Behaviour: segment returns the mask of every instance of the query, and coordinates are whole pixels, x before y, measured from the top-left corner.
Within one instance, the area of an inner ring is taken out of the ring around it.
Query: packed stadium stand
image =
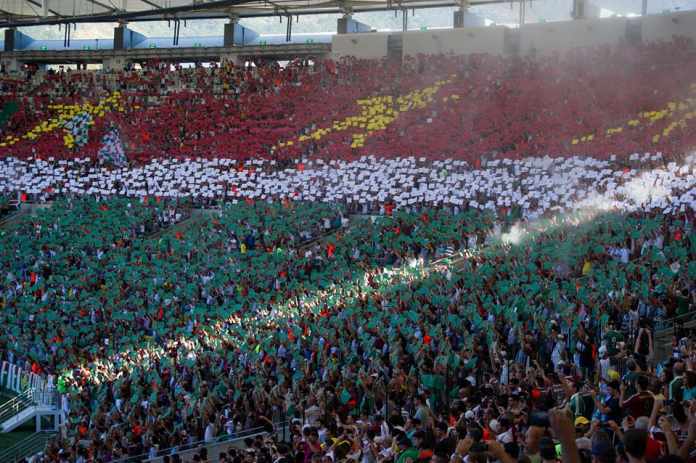
[[[87,71],[49,76],[22,99],[22,109],[12,115],[6,126],[0,153],[21,157],[66,159],[77,155],[95,158],[105,131],[114,126],[119,127],[128,152],[140,162],[162,157],[251,158],[295,159],[302,156],[350,159],[369,154],[387,157],[416,155],[472,161],[492,152],[515,159],[534,155],[604,154],[627,155],[647,148],[652,151],[680,151],[693,144],[693,132],[685,129],[695,115],[696,83],[691,81],[696,65],[695,49],[692,40],[676,39],[670,42],[633,46],[608,46],[574,50],[554,56],[529,59],[478,54],[461,56],[419,55],[400,63],[350,59],[317,62],[310,68],[299,62],[280,68],[272,66],[249,70],[226,66],[210,68],[170,70],[169,64],[153,65],[144,71],[96,75]],[[92,114],[89,142],[78,151],[62,127],[79,114]]]
[[[199,51],[220,58],[210,66],[185,67],[155,50],[135,63],[116,66],[114,57],[138,56],[115,40],[102,70],[47,70],[14,30],[5,36],[0,102],[0,463],[195,462],[250,463],[689,462],[696,461],[696,129],[696,17],[693,13],[503,27],[467,27],[461,9],[452,30],[391,33],[368,32],[344,17],[330,48],[272,49],[288,60],[268,59],[269,48],[234,43],[235,22],[225,29],[222,50]],[[145,13],[125,10],[75,13],[75,21],[117,19]],[[15,11],[3,24],[20,28],[26,21],[61,22],[62,9],[37,19]],[[70,51],[67,31],[64,51],[73,59],[102,59],[101,51]],[[195,4],[162,8],[197,12]],[[289,11],[313,6],[286,1]],[[59,60],[61,51],[49,50],[46,60]]]

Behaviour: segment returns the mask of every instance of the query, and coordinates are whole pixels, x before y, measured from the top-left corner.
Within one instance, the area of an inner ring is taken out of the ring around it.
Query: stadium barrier
[[[203,440],[184,445],[158,450],[157,455],[151,458],[149,454],[135,455],[112,461],[112,463],[139,463],[143,462],[152,463],[161,463],[166,455],[178,455],[184,461],[188,461],[203,448],[207,448],[210,461],[217,461],[221,452],[226,452],[233,448],[243,449],[245,447],[244,440],[250,438],[254,438],[258,436],[275,435],[279,440],[284,441],[289,437],[288,422],[280,422],[273,425],[273,431],[269,431],[268,427],[258,427],[252,428],[238,432],[232,435],[221,435],[210,441]]]
[[[49,375],[45,377],[24,369],[17,365],[4,360],[0,368],[0,388],[5,389],[20,394],[30,390],[34,403],[41,405],[56,405],[55,391],[55,387],[53,383],[53,377]]]

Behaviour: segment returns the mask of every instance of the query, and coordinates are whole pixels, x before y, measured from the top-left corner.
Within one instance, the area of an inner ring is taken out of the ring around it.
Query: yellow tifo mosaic
[[[683,114],[680,118],[672,122],[658,134],[653,135],[652,140],[653,143],[658,143],[662,137],[668,137],[672,131],[678,128],[686,129],[690,120],[696,117],[696,111],[688,111],[696,106],[696,98],[689,97],[677,102],[668,102],[666,106],[659,110],[642,112],[638,114],[638,118],[634,119],[628,120],[624,126],[606,129],[605,136],[610,137],[615,134],[622,133],[624,129],[635,128],[644,124],[651,125],[662,120],[667,120],[673,118],[679,114]],[[571,144],[576,145],[579,143],[592,141],[595,137],[594,133],[584,136],[572,139]],[[696,93],[696,83],[693,83],[689,86],[691,93]]]
[[[394,99],[392,96],[375,96],[355,101],[360,108],[360,115],[351,116],[339,121],[333,121],[331,127],[319,128],[306,135],[301,135],[294,139],[278,143],[274,148],[281,148],[312,140],[320,140],[329,133],[356,129],[360,131],[352,135],[351,148],[362,148],[368,137],[377,131],[386,129],[401,113],[425,108],[435,101],[435,95],[443,86],[452,82],[454,76],[448,79],[437,81],[433,85],[409,92]],[[442,98],[443,102],[460,99],[458,95],[450,95]]]
[[[96,105],[89,102],[81,104],[56,104],[47,106],[49,109],[58,112],[53,117],[38,124],[30,130],[20,137],[13,135],[8,135],[0,144],[0,148],[12,146],[22,140],[35,140],[48,133],[61,128],[73,118],[80,113],[89,113],[93,118],[100,117],[104,117],[106,113],[115,110],[121,112],[125,112],[120,92],[116,91],[107,97],[101,99]],[[64,142],[66,146],[71,147],[74,142],[70,133],[66,133],[64,137]],[[89,125],[95,125],[92,120]]]

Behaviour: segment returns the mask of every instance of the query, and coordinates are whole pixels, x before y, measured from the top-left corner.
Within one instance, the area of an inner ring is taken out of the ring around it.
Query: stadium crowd
[[[695,174],[693,129],[693,44],[679,39],[669,43],[574,51],[563,57],[518,58],[418,56],[401,65],[355,60],[238,69],[227,66],[169,72],[159,65],[118,74],[58,73],[23,92],[23,105],[4,128],[0,166],[0,209],[12,199],[54,202],[50,207],[17,216],[0,230],[0,359],[47,377],[58,393],[65,422],[36,462],[198,461],[246,463],[417,462],[688,462],[696,460],[696,335],[675,324],[669,353],[657,333],[673,318],[693,313],[696,291]],[[124,167],[103,166],[96,157],[101,130],[118,126],[132,162]],[[66,149],[60,128],[83,110],[94,116],[86,146]],[[250,429],[268,432],[218,454],[209,444],[245,436]]]
[[[549,412],[564,452],[575,452],[563,431],[580,438],[579,447],[612,462],[619,442],[634,453],[650,435],[652,462],[662,455],[691,452],[696,430],[692,335],[676,340],[670,360],[657,364],[652,334],[659,320],[688,312],[694,301],[693,211],[673,216],[644,212],[587,217],[581,214],[535,223],[517,243],[505,239],[505,229],[492,212],[395,211],[389,216],[343,220],[335,207],[298,203],[231,204],[198,224],[160,236],[154,243],[139,233],[154,207],[134,200],[65,200],[37,217],[28,217],[2,232],[3,250],[24,243],[2,257],[6,280],[1,317],[8,329],[0,338],[4,359],[29,364],[32,370],[54,375],[68,421],[59,439],[48,447],[46,461],[110,461],[189,445],[292,419],[302,424],[291,427],[292,445],[275,449],[295,459],[417,460],[487,452],[504,462],[522,455],[549,460],[556,450],[541,412]],[[339,230],[303,247],[302,237],[313,225],[317,230]],[[571,420],[549,409],[566,403],[574,412]],[[258,459],[274,460],[267,445],[260,445]],[[440,260],[459,251],[463,256],[443,266]],[[234,459],[256,459],[247,451]]]
[[[293,62],[282,68],[276,65],[236,68],[231,65],[172,70],[155,64],[142,70],[107,73],[68,72],[51,75],[20,98],[23,103],[5,128],[5,155],[40,158],[78,156],[73,146],[63,146],[60,124],[48,124],[38,137],[22,137],[68,107],[88,109],[118,91],[119,110],[99,113],[90,129],[89,141],[78,153],[95,158],[105,129],[118,126],[131,159],[145,162],[158,158],[297,159],[305,155],[349,160],[368,154],[382,157],[427,155],[434,158],[466,160],[474,164],[483,156],[495,155],[518,158],[530,155],[562,155],[583,153],[627,155],[650,147],[651,151],[678,152],[693,144],[693,130],[687,129],[695,114],[692,79],[696,62],[692,41],[676,38],[673,42],[573,50],[561,55],[526,58],[473,55],[466,56],[432,55],[413,57],[402,64],[388,61],[345,59],[341,61]]]
[[[580,210],[588,206],[628,211],[660,209],[665,213],[684,212],[696,207],[696,177],[694,173],[695,154],[684,156],[645,153],[607,160],[598,160],[590,157],[503,159],[486,160],[481,169],[473,169],[465,161],[416,158],[385,159],[371,156],[348,162],[332,160],[301,160],[284,168],[273,161],[253,160],[240,167],[229,159],[158,160],[137,168],[111,169],[85,159],[36,161],[0,160],[0,193],[21,191],[29,199],[44,200],[69,194],[109,197],[116,195],[144,198],[189,198],[197,204],[213,205],[221,201],[316,201],[342,204],[352,213],[382,213],[395,208],[444,207],[456,212],[469,208],[481,210],[503,209],[514,211],[515,217],[536,218],[548,213]]]

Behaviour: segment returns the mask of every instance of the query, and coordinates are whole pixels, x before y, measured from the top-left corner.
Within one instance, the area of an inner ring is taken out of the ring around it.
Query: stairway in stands
[[[403,58],[403,39],[402,34],[390,34],[387,38],[387,56],[389,60],[401,62]]]
[[[27,421],[27,415],[32,415],[35,404],[33,399],[31,390],[26,390],[20,394],[16,395],[9,400],[0,405],[0,432],[9,432]]]
[[[43,392],[33,389],[28,389],[0,405],[0,432],[5,433],[10,432],[26,423],[30,420],[43,417],[53,417],[55,424],[54,428],[56,428],[61,418],[60,403],[58,395],[55,391],[47,391]],[[4,461],[0,458],[0,462]]]

